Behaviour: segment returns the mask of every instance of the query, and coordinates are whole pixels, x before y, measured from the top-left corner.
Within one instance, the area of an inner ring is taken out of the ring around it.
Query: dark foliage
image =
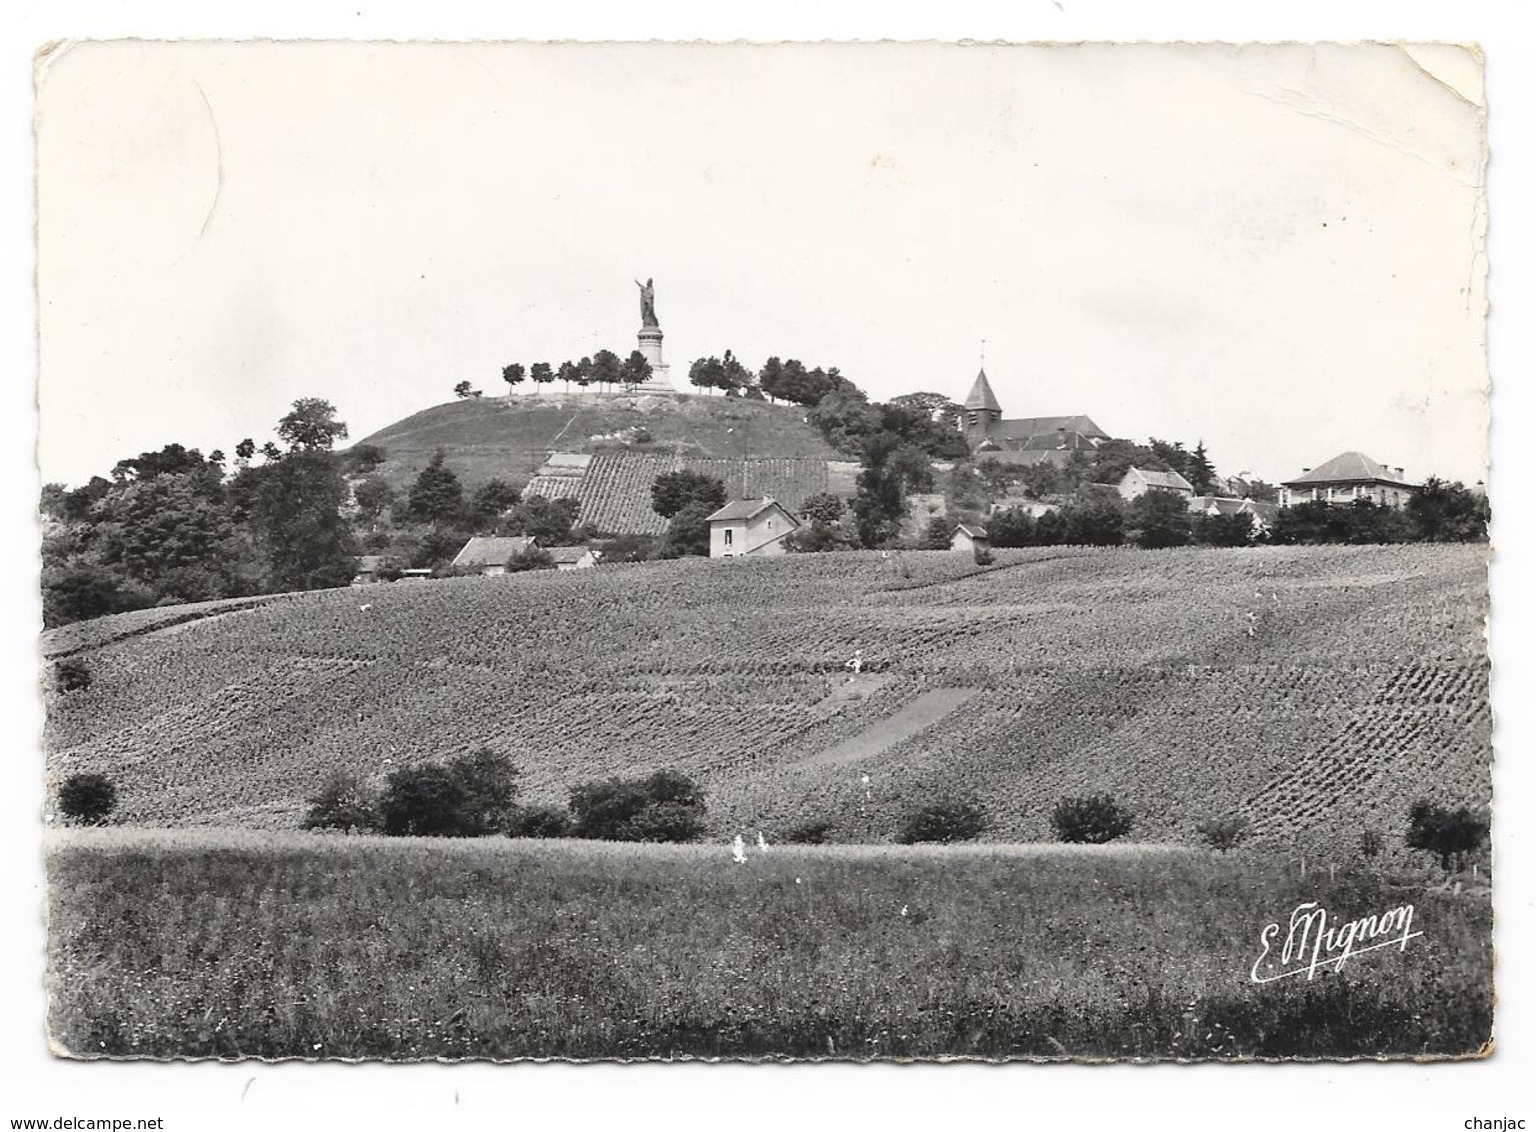
[[[91,670],[84,660],[76,658],[66,658],[55,665],[53,671],[55,689],[62,694],[87,689],[91,686],[93,677]]]
[[[562,838],[571,836],[572,821],[568,812],[560,807],[546,805],[516,807],[512,814],[507,827],[507,836],[513,838]]]
[[[100,773],[86,772],[72,775],[60,785],[57,796],[60,809],[67,820],[78,824],[99,825],[106,823],[117,804],[117,789],[108,777]]]
[[[973,840],[984,831],[988,823],[984,811],[972,802],[961,800],[939,800],[927,804],[910,813],[903,821],[896,833],[896,840],[903,844],[930,842],[946,843]]]
[[[426,466],[418,475],[408,493],[407,514],[413,520],[423,523],[452,525],[458,522],[464,511],[463,489],[457,475],[446,466],[444,449],[439,448]]]
[[[1250,823],[1248,817],[1233,815],[1227,817],[1211,819],[1199,823],[1197,831],[1205,842],[1213,848],[1224,853],[1234,848],[1250,834]]]
[[[698,471],[683,469],[658,475],[651,488],[652,509],[662,517],[670,519],[689,506],[708,506],[708,513],[723,507],[727,499],[726,487],[721,480]]]
[[[1114,840],[1129,833],[1134,823],[1132,815],[1116,803],[1110,795],[1100,794],[1081,797],[1063,798],[1054,808],[1051,819],[1058,838],[1062,842],[1101,844]]]
[[[511,816],[515,799],[517,772],[508,757],[484,747],[474,752],[454,758],[444,765],[430,763],[391,772],[378,805],[383,833],[394,835],[467,837],[482,836],[504,830]]]
[[[499,533],[534,537],[544,546],[567,545],[574,539],[573,530],[580,515],[580,502],[573,498],[547,499],[540,495],[531,495],[513,507],[499,527]]]
[[[1153,549],[1182,546],[1189,543],[1192,531],[1191,517],[1184,497],[1174,492],[1151,490],[1133,500],[1129,508],[1128,521],[1133,530],[1136,544],[1145,549]]]
[[[830,842],[834,824],[828,819],[814,819],[791,827],[781,835],[780,840],[788,844],[824,844]]]
[[[463,812],[468,798],[464,788],[444,766],[428,764],[422,766],[397,770],[389,774],[379,805],[382,832],[394,836],[464,836]]]
[[[705,802],[702,792],[690,778],[674,770],[659,770],[645,777],[591,782],[572,788],[569,806],[574,819],[572,831],[576,837],[623,841],[682,842],[699,840],[705,833]]]
[[[1436,855],[1443,869],[1451,870],[1454,858],[1458,866],[1461,856],[1480,848],[1486,841],[1490,830],[1487,816],[1479,816],[1466,807],[1453,809],[1419,799],[1411,808],[1405,843],[1409,848],[1425,850]]]
[[[1490,512],[1488,499],[1483,495],[1474,493],[1458,482],[1449,483],[1431,476],[1407,502],[1405,512],[1416,528],[1416,536],[1421,540],[1439,542],[1486,542]]]
[[[665,535],[657,549],[657,557],[667,559],[689,556],[708,556],[710,552],[710,531],[708,517],[717,508],[703,501],[689,504],[672,516]]]
[[[380,821],[377,800],[355,774],[336,769],[314,796],[307,800],[309,807],[301,824],[305,830],[336,829],[348,832],[366,832],[378,828]]]

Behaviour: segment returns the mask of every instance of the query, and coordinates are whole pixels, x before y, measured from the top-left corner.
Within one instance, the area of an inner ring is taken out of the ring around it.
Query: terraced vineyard
[[[796,511],[807,496],[828,490],[827,461],[804,459],[757,458],[737,460],[599,452],[576,480],[540,475],[527,488],[528,494],[561,490],[581,501],[581,519],[603,532],[630,534],[661,534],[667,522],[652,509],[651,488],[659,474],[686,468],[721,479],[730,498],[770,496]]]
[[[904,810],[940,794],[976,798],[993,818],[989,840],[1047,838],[1049,807],[1064,794],[1109,790],[1136,812],[1138,839],[1188,841],[1203,818],[1246,813],[1259,839],[1274,844],[1356,839],[1362,827],[1396,836],[1415,797],[1482,805],[1489,797],[1485,555],[1481,548],[1426,546],[1147,552],[1061,548],[1003,552],[989,569],[952,553],[837,555],[658,563],[575,572],[448,580],[294,596],[158,630],[107,618],[68,638],[94,675],[90,689],[52,697],[48,727],[51,774],[101,768],[119,782],[124,817],[143,824],[296,827],[306,794],[336,765],[377,777],[398,766],[489,743],[516,756],[529,800],[562,801],[568,785],[596,776],[674,765],[702,778],[718,834],[828,817],[840,839],[885,839]],[[928,726],[844,758],[917,695],[938,689],[975,690]],[[843,664],[862,648],[865,671],[850,688]]]

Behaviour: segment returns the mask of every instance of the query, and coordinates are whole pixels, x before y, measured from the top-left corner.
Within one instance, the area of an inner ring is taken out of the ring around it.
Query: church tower
[[[1002,409],[991,388],[983,367],[979,372],[975,382],[963,405],[964,415],[964,432],[967,442],[973,446],[986,438],[993,425],[1002,419]]]

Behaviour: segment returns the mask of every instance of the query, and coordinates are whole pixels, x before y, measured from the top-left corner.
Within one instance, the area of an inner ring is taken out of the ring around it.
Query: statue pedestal
[[[652,372],[649,380],[636,388],[640,391],[657,391],[672,392],[676,391],[670,380],[669,367],[664,361],[662,348],[663,334],[658,326],[642,326],[637,335],[638,344],[637,348],[650,364]]]

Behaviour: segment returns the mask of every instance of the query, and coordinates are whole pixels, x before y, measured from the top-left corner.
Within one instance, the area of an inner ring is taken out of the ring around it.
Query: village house
[[[509,560],[538,545],[534,537],[471,537],[450,564],[453,569],[475,570],[483,576],[498,576],[506,574]]]
[[[984,528],[974,524],[959,523],[951,540],[950,550],[973,552],[990,550],[990,541],[988,533]]]
[[[548,548],[545,552],[549,554],[557,570],[562,571],[591,568],[597,565],[602,556],[602,551],[591,547],[590,546],[560,546]]]
[[[363,555],[356,558],[356,573],[350,585],[357,586],[377,583],[382,580],[380,575],[387,567],[386,557],[382,555]]]
[[[1302,475],[1281,485],[1280,507],[1288,507],[1311,501],[1348,504],[1361,499],[1396,508],[1403,507],[1418,487],[1407,481],[1403,468],[1381,465],[1359,452],[1345,452],[1314,468],[1304,469]]]
[[[740,500],[729,503],[709,516],[711,557],[754,556],[776,555],[785,553],[783,538],[801,525],[799,521],[772,498],[766,497],[759,500]]]
[[[1186,499],[1192,498],[1195,494],[1193,486],[1179,473],[1171,471],[1154,471],[1131,467],[1116,487],[1123,500],[1131,501],[1151,491],[1160,491],[1175,494]]]
[[[1255,535],[1263,535],[1271,529],[1278,510],[1278,504],[1245,498],[1204,495],[1191,497],[1188,502],[1189,511],[1194,514],[1212,517],[1221,516],[1245,515],[1250,517]]]

